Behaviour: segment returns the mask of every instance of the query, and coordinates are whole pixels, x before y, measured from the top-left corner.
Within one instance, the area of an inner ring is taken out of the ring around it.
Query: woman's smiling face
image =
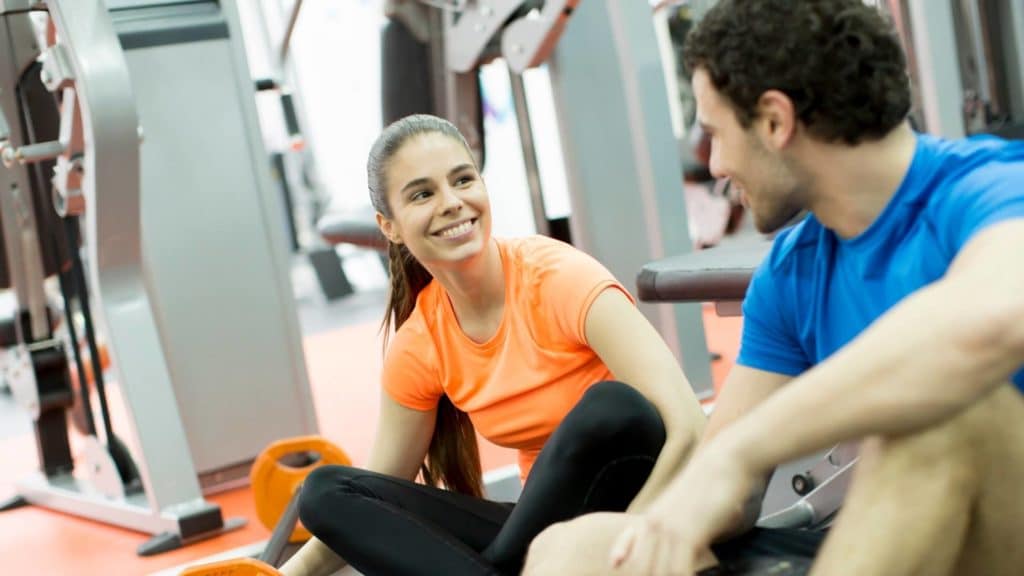
[[[429,267],[462,261],[480,254],[489,241],[491,230],[490,204],[486,189],[469,151],[457,140],[440,133],[428,133],[412,137],[395,153],[386,171],[387,199],[392,217],[377,216],[382,230],[393,242],[404,244],[412,255],[422,264]]]

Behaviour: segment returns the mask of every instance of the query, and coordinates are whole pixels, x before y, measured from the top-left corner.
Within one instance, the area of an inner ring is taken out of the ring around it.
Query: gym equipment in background
[[[4,2],[0,11],[9,60],[3,63],[3,111],[8,124],[23,120],[4,142],[4,162],[27,166],[38,180],[52,181],[53,202],[65,221],[77,255],[77,221],[84,221],[84,261],[92,294],[65,295],[67,309],[78,307],[88,320],[94,312],[113,357],[112,371],[125,411],[120,443],[112,431],[101,372],[94,371],[103,422],[85,425],[104,432],[82,455],[88,466],[75,476],[66,438],[65,412],[72,398],[63,350],[47,334],[40,294],[44,267],[28,217],[28,170],[5,171],[15,185],[2,188],[7,255],[22,306],[26,307],[24,376],[27,403],[36,417],[42,470],[16,486],[25,501],[156,535],[138,549],[140,554],[155,554],[241,525],[242,521],[225,521],[219,508],[203,499],[203,493],[244,484],[253,458],[270,439],[314,432],[316,427],[292,297],[279,198],[270,185],[234,3],[226,0],[172,4],[157,0],[52,0],[45,5],[55,34],[41,42],[28,12],[45,6],[28,0]],[[45,113],[23,117],[11,98],[36,85],[26,72],[46,87],[31,100],[60,106],[56,130],[43,142]],[[91,322],[85,323],[86,340],[95,342]],[[99,364],[98,347],[91,345],[91,364]],[[92,406],[83,406],[83,420],[92,418]],[[41,52],[42,69],[29,66]],[[84,272],[74,282],[85,290]]]
[[[302,484],[307,476],[315,469],[326,465],[351,465],[350,459],[343,450],[322,437],[308,436],[287,439],[272,443],[258,457],[251,472],[251,480],[258,517],[267,528],[272,530],[272,536],[258,559],[240,558],[196,566],[185,570],[181,576],[243,576],[276,575],[280,573],[274,568],[282,562],[290,544],[302,544],[312,536],[300,524],[298,518],[298,507]]]
[[[255,500],[257,516],[267,529],[273,530],[282,520],[295,528],[285,532],[288,542],[297,543],[307,541],[312,536],[307,530],[297,524],[297,507],[301,486],[307,475],[317,468],[327,465],[351,465],[351,460],[342,449],[317,435],[287,439],[273,443],[258,456],[250,474],[250,481]]]
[[[137,206],[138,183],[130,179],[138,170],[138,128],[121,51],[100,1],[49,2],[49,10],[62,41],[41,50],[28,12],[29,3],[4,3],[4,43],[14,48],[3,62],[3,117],[17,119],[20,130],[9,130],[2,151],[11,185],[3,188],[3,208],[6,255],[24,321],[12,372],[12,389],[34,418],[41,470],[18,483],[12,506],[36,504],[157,535],[139,548],[141,554],[152,553],[240,525],[224,522],[219,508],[203,501],[187,449],[171,420],[147,417],[146,425],[166,428],[150,429],[153,436],[165,435],[161,462],[176,468],[157,476],[144,458],[140,469],[122,441],[113,433],[102,371],[93,371],[102,424],[97,428],[84,378],[78,378],[87,438],[78,475],[71,457],[65,411],[73,404],[64,343],[45,328],[50,323],[44,308],[43,278],[49,259],[69,264],[61,278],[69,335],[80,376],[86,373],[79,352],[72,307],[81,307],[92,365],[101,365],[78,244],[79,234],[77,218],[83,200],[91,200],[94,212],[127,188],[121,210]],[[113,267],[122,283],[131,281],[132,251],[123,237],[116,247],[99,234],[94,221],[86,233],[103,246],[89,245],[95,287],[98,266]],[[145,324],[148,301],[132,299],[130,292],[113,290],[114,301],[136,326]],[[36,198],[36,218],[29,218],[28,198]],[[159,379],[147,391],[159,399]],[[32,64],[42,51],[42,65]],[[73,41],[82,51],[68,49]],[[172,395],[170,413],[176,419]]]

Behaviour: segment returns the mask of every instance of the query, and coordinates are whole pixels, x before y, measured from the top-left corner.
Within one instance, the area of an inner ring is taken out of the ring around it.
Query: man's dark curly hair
[[[828,142],[842,141],[851,145],[882,137],[906,118],[911,104],[909,81],[904,54],[893,26],[874,8],[859,0],[720,0],[687,36],[684,51],[685,63],[691,72],[699,68],[705,69],[717,91],[726,97],[736,112],[740,124],[746,129],[756,117],[759,98],[766,91],[774,89],[785,93],[793,102],[797,116],[813,136]]]

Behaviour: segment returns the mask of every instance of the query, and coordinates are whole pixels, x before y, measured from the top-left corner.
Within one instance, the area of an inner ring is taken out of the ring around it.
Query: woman
[[[397,329],[385,360],[379,429],[367,470],[330,466],[315,471],[305,482],[300,510],[302,523],[316,536],[280,569],[288,576],[331,574],[347,561],[366,575],[518,574],[531,539],[548,525],[592,511],[638,509],[653,498],[682,463],[704,427],[704,415],[673,355],[634,305],[626,290],[595,260],[568,245],[542,237],[502,240],[492,238],[488,195],[465,141],[454,126],[438,117],[410,116],[387,127],[373,146],[368,163],[369,187],[379,226],[390,242],[391,293],[384,327]],[[516,505],[483,500],[474,424],[484,436],[501,445],[517,448],[524,489]],[[426,485],[413,483],[420,470]]]

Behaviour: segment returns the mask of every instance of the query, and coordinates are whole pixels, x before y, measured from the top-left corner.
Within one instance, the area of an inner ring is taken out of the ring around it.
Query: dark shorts
[[[756,528],[731,540],[713,545],[712,549],[721,563],[719,567],[701,572],[699,576],[798,576],[808,573],[813,560],[828,532],[793,529],[764,529]]]

